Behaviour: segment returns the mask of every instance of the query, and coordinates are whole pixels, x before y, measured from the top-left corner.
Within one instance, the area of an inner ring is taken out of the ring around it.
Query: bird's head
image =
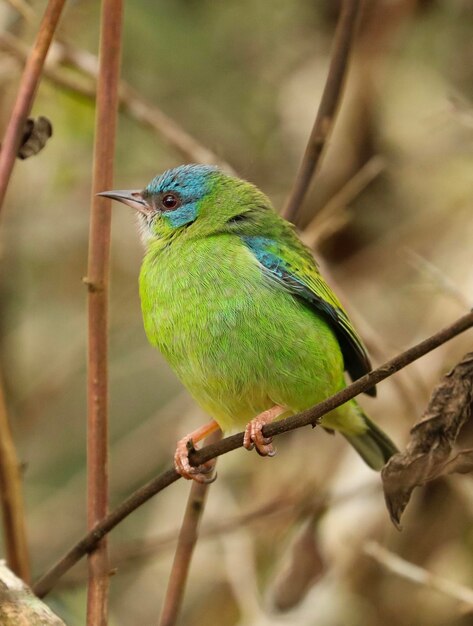
[[[157,239],[167,238],[191,229],[198,234],[209,234],[226,230],[226,225],[238,222],[241,216],[256,208],[267,208],[270,202],[258,189],[249,183],[228,175],[211,165],[181,165],[156,177],[142,190],[120,190],[101,192],[100,195],[119,201],[135,209],[138,215],[144,243]]]

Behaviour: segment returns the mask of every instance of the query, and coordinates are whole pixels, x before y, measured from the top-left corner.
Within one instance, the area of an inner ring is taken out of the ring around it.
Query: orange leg
[[[248,423],[245,429],[243,446],[248,450],[255,448],[258,453],[262,456],[274,456],[276,452],[272,445],[272,438],[265,438],[262,433],[262,428],[287,410],[286,408],[278,405],[276,405],[268,410],[261,413]]]
[[[193,448],[195,443],[199,442],[213,432],[219,429],[218,425],[214,420],[195,430],[178,441],[174,457],[174,466],[177,472],[186,479],[192,479],[202,483],[212,482],[213,479],[209,479],[207,475],[212,471],[214,463],[210,462],[197,467],[192,466],[189,461],[189,452]]]

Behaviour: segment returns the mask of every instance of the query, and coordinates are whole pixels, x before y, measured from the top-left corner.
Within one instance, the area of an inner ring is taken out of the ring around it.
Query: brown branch
[[[113,185],[113,166],[118,107],[118,95],[122,18],[122,0],[103,0],[101,16],[100,63],[97,96],[96,131],[89,240],[88,277],[88,425],[87,448],[88,482],[88,526],[91,530],[104,519],[108,511],[108,294],[111,218],[110,201],[96,194],[101,190],[109,188]],[[102,540],[89,555],[89,577],[87,611],[87,625],[104,626],[108,623],[108,584],[109,576],[108,555],[106,541]]]
[[[306,194],[313,176],[319,163],[323,151],[334,124],[338,106],[340,102],[347,70],[349,57],[355,37],[356,26],[360,5],[360,0],[344,0],[334,38],[333,51],[327,78],[322,97],[316,117],[303,158],[299,167],[294,184],[282,213],[285,218],[294,222]]]
[[[197,542],[200,522],[204,511],[207,494],[210,484],[193,481],[191,486],[184,516],[179,535],[175,554],[162,611],[159,622],[159,626],[175,626],[181,607],[193,552]],[[206,441],[210,443],[219,441],[222,436],[220,430],[208,437]]]
[[[0,211],[1,209],[12,172],[28,115],[32,105],[39,82],[46,56],[61,14],[65,0],[49,0],[47,7],[40,25],[39,31],[32,51],[27,60],[20,83],[16,99],[6,131],[0,154]]]
[[[169,469],[147,483],[133,493],[101,521],[94,529],[90,531],[45,573],[35,584],[33,590],[38,597],[44,597],[52,588],[60,577],[72,567],[86,554],[93,550],[99,541],[131,513],[158,493],[181,478],[174,469]]]
[[[27,543],[22,490],[22,482],[19,463],[9,423],[3,391],[2,381],[0,379],[0,493],[3,523],[4,541],[8,565],[12,571],[28,583],[30,579],[30,564]]]
[[[473,326],[473,311],[442,330],[398,355],[378,368],[367,374],[331,397],[306,411],[265,426],[263,432],[265,437],[274,436],[311,424],[315,426],[322,416],[380,382]],[[181,478],[174,469],[169,469],[158,476],[136,491],[116,508],[99,524],[72,548],[38,580],[33,590],[41,597],[48,593],[60,577],[74,565],[77,561],[94,547],[96,543],[132,512],[152,497]],[[190,454],[193,465],[201,464],[242,446],[243,442],[243,432],[222,439],[219,443],[207,446]]]
[[[381,486],[376,483],[368,482],[334,496],[326,493],[313,494],[318,490],[318,485],[311,484],[295,494],[293,488],[284,487],[276,496],[262,505],[220,521],[207,524],[199,530],[199,539],[205,540],[234,532],[243,526],[264,521],[268,517],[275,518],[280,517],[294,520],[302,516],[309,516],[315,511],[323,507],[331,511],[335,508],[353,499],[370,495],[381,493]],[[135,561],[149,558],[153,559],[169,550],[175,546],[178,538],[179,527],[156,537],[128,542],[115,547],[111,554],[111,566],[112,572],[118,568],[122,571],[124,567],[132,567]],[[80,572],[75,576],[67,576],[60,584],[60,588],[71,588],[85,583],[85,575]],[[289,494],[291,488],[293,492]]]
[[[199,538],[203,540],[230,533],[238,528],[263,520],[267,517],[287,516],[291,517],[299,515],[301,511],[309,513],[315,508],[326,502],[328,498],[327,494],[319,494],[314,497],[317,487],[313,484],[296,493],[289,493],[287,487],[280,491],[277,495],[261,505],[223,520],[209,523],[199,530]],[[145,539],[132,541],[116,546],[111,555],[112,569],[121,568],[132,565],[134,561],[149,558],[155,559],[159,555],[175,547],[180,528],[176,528],[158,536]],[[373,483],[369,483],[334,498],[329,501],[335,506],[343,501],[366,494],[368,490],[372,492],[374,487]],[[84,574],[79,574],[75,577],[69,576],[62,583],[61,587],[70,587],[84,584]],[[377,490],[380,491],[380,486],[376,485]]]

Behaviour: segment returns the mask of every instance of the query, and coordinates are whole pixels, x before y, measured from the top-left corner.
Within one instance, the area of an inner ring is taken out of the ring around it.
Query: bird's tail
[[[356,407],[359,409],[363,419],[366,424],[367,429],[364,433],[355,435],[351,434],[343,433],[343,435],[368,465],[368,466],[377,471],[381,470],[391,456],[399,451],[387,435],[361,411],[360,407]]]

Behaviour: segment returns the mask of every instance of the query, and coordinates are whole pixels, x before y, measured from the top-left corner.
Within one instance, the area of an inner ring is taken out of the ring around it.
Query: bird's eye
[[[178,204],[179,200],[177,196],[174,194],[169,193],[165,195],[164,195],[162,199],[162,205],[166,208],[164,209],[170,210],[175,209]]]

